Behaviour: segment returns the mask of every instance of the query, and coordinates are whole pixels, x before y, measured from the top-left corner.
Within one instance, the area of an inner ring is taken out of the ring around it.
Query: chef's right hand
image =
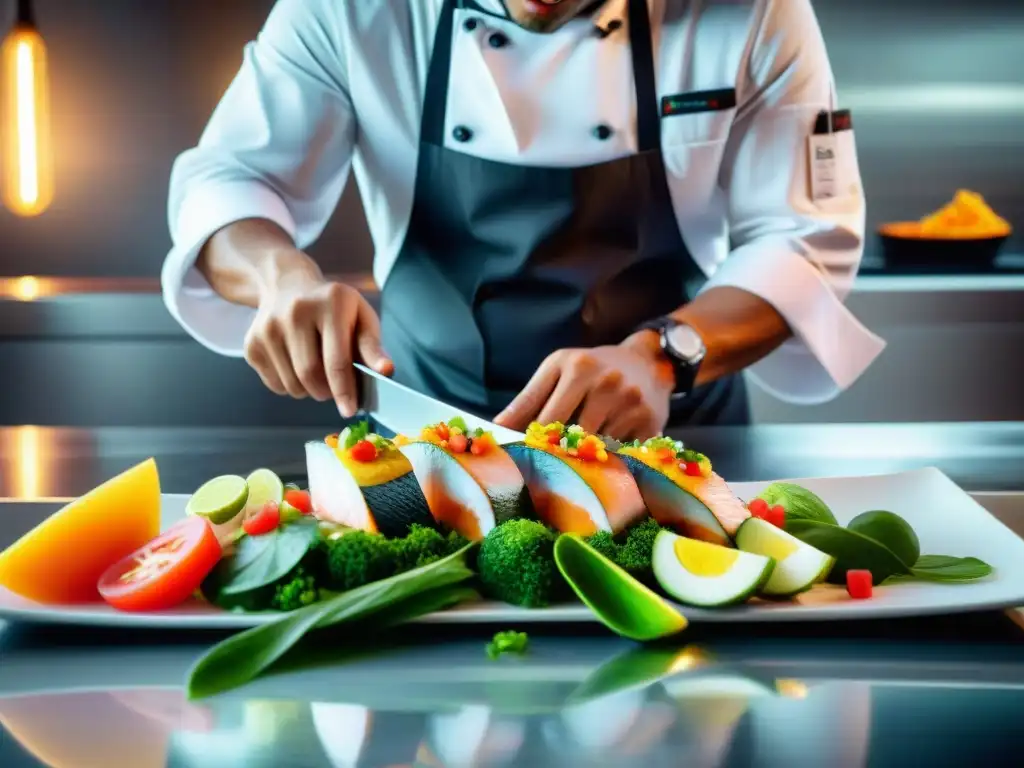
[[[311,397],[322,402],[333,399],[344,417],[351,418],[357,411],[357,392],[353,362],[361,362],[388,377],[393,373],[393,364],[381,347],[379,320],[373,308],[356,288],[309,274],[286,275],[260,297],[257,314],[245,340],[245,359],[254,368],[268,388],[278,394],[300,398]]]

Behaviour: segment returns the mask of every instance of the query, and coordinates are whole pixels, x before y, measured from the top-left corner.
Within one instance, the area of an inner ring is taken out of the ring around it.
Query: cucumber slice
[[[736,544],[739,550],[769,557],[775,560],[776,565],[769,579],[761,590],[761,594],[772,597],[791,597],[808,590],[824,577],[834,564],[834,558],[803,542],[779,528],[761,519],[752,517],[742,523],[736,534]]]
[[[245,480],[249,490],[248,499],[245,506],[245,513],[247,517],[261,510],[267,503],[272,501],[280,505],[284,498],[284,486],[280,478],[272,471],[264,468],[255,470]]]
[[[245,508],[250,494],[248,484],[244,478],[234,475],[223,475],[210,480],[199,488],[188,501],[186,507],[186,515],[206,517],[213,525],[222,525],[232,520]]]
[[[653,571],[657,582],[666,593],[685,604],[702,607],[720,607],[744,602],[767,583],[773,571],[774,561],[769,557],[680,536],[664,529],[656,537],[653,550]]]

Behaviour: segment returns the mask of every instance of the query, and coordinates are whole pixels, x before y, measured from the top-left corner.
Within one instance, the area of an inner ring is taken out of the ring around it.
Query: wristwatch
[[[661,349],[672,364],[674,369],[676,384],[674,396],[686,396],[693,390],[702,363],[705,358],[707,350],[703,340],[694,328],[670,316],[664,316],[644,323],[637,330],[651,330],[659,333]]]

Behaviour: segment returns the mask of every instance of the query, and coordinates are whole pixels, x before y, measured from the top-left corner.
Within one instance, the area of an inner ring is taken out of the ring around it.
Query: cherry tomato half
[[[465,435],[459,434],[451,435],[448,441],[449,447],[450,450],[455,453],[463,453],[467,450],[468,444],[468,440]]]
[[[177,606],[190,598],[221,558],[222,550],[212,525],[204,517],[189,517],[166,531],[133,553],[109,567],[101,576],[97,585],[99,593],[107,603],[121,611],[158,611]]]
[[[284,500],[293,507],[299,510],[302,514],[306,515],[311,514],[312,510],[311,498],[308,491],[296,490],[289,490],[285,492]]]
[[[363,440],[356,443],[350,450],[350,454],[353,459],[360,462],[373,462],[377,457],[377,450],[374,444],[367,440]]]

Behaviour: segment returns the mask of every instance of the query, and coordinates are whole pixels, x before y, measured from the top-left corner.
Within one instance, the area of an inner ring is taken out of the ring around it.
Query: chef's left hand
[[[495,420],[497,424],[524,432],[531,421],[577,423],[589,432],[603,434],[620,440],[645,439],[661,434],[668,420],[670,397],[674,389],[674,374],[671,365],[662,355],[655,332],[645,331],[628,338],[623,344],[586,349],[563,349],[552,354],[545,360],[520,394]]]

